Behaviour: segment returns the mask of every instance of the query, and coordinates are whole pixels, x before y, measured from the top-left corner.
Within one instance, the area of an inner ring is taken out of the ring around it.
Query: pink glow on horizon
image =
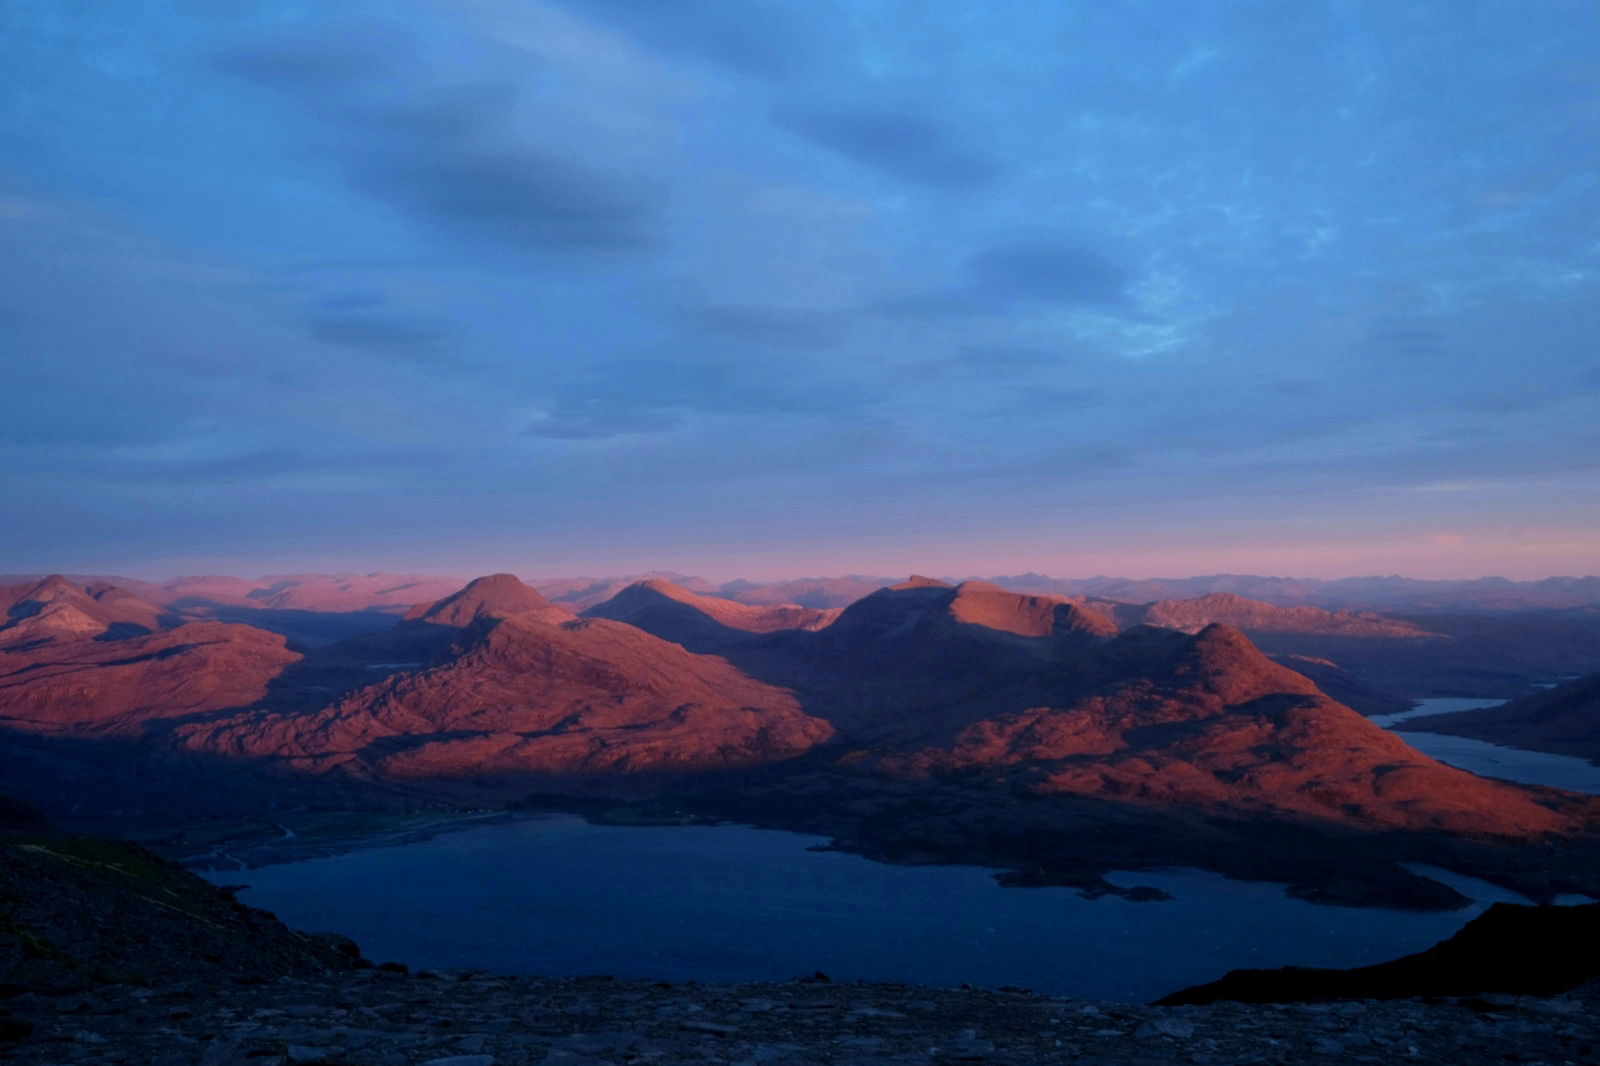
[[[664,570],[720,582],[739,578],[761,581],[860,574],[895,577],[916,573],[956,577],[1038,573],[1060,578],[1110,576],[1134,579],[1175,578],[1222,573],[1319,579],[1395,575],[1427,580],[1466,580],[1493,576],[1522,581],[1600,574],[1600,537],[1585,531],[1527,531],[1518,535],[1441,532],[1420,535],[1353,539],[1341,543],[1260,536],[1230,544],[1017,544],[995,539],[971,544],[908,545],[888,536],[833,545],[796,545],[792,550],[754,545],[714,549],[664,543],[658,551],[562,549],[533,555],[523,546],[497,551],[382,550],[360,555],[332,548],[292,557],[151,555],[140,558],[55,560],[55,565],[5,568],[19,572],[52,570],[162,580],[178,575],[221,574],[254,577],[266,574],[368,572],[468,576],[507,570],[538,580],[577,576],[603,577]],[[1162,540],[1182,541],[1171,529]]]

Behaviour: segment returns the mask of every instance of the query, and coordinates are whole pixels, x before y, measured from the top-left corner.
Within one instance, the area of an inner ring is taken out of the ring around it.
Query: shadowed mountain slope
[[[1309,678],[1329,697],[1367,716],[1375,716],[1401,713],[1412,709],[1415,701],[1392,694],[1366,682],[1338,664],[1326,659],[1311,655],[1276,653],[1269,656],[1276,662]]]
[[[272,978],[353,968],[362,962],[349,943],[292,932],[267,913],[237,903],[228,892],[131,844],[62,834],[25,806],[0,796],[0,984],[11,991],[64,992],[100,983],[165,984],[176,981]]]
[[[1216,981],[1179,991],[1158,1001],[1162,1005],[1195,1005],[1226,1001],[1261,1003],[1284,1003],[1348,999],[1368,1000],[1506,993],[1551,995],[1567,991],[1600,976],[1600,956],[1593,948],[1600,940],[1600,904],[1534,907],[1497,902],[1451,937],[1425,951],[1375,965],[1349,969],[1290,967],[1268,970],[1236,970]]]
[[[652,579],[626,587],[609,600],[584,610],[584,618],[608,618],[629,624],[695,651],[712,651],[750,640],[752,636],[787,630],[814,631],[830,625],[840,612],[836,609],[821,610],[789,604],[753,606],[695,593],[660,579]]]
[[[1400,728],[1409,731],[1438,733],[1466,737],[1514,747],[1581,757],[1600,763],[1600,672],[1581,677],[1495,707],[1407,719]]]

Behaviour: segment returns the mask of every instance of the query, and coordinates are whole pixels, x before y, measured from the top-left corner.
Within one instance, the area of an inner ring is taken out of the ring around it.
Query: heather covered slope
[[[238,904],[227,892],[131,844],[63,834],[8,797],[0,797],[0,988],[59,992],[106,982],[165,984],[176,981],[309,975],[354,967],[359,958],[336,948],[334,942],[292,932],[267,913]]]
[[[184,726],[176,734],[189,749],[270,760],[288,769],[318,773],[332,769],[394,781],[515,778],[528,782],[540,777],[677,773],[778,760],[803,752],[832,735],[827,724],[804,713],[792,693],[751,679],[719,658],[698,655],[625,624],[603,619],[574,620],[513,578],[481,579],[396,627],[430,623],[455,631],[454,644],[431,665],[354,691],[326,708],[293,715],[265,709]]]
[[[1600,763],[1600,672],[1580,677],[1492,708],[1417,717],[1406,721],[1401,728],[1407,731],[1440,733],[1477,739],[1508,746],[1581,757]]]
[[[269,685],[302,656],[288,648],[283,637],[247,626],[221,623],[194,623],[112,642],[86,638],[52,641],[27,649],[0,653],[0,727],[36,732],[138,733],[153,721],[253,704],[267,696]]]
[[[1237,630],[1215,624],[1192,636],[1152,629],[1134,630],[1100,646],[1067,669],[1036,679],[1016,693],[996,697],[990,705],[1018,704],[963,727],[949,742],[880,758],[882,771],[938,777],[983,774],[1034,795],[1071,794],[1137,803],[1203,807],[1217,812],[1296,814],[1347,824],[1521,837],[1578,831],[1600,807],[1577,798],[1493,782],[1440,764],[1322,694],[1307,678],[1270,661]]]

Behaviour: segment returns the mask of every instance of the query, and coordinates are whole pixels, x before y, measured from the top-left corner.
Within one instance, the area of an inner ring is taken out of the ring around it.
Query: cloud
[[[967,345],[954,356],[957,362],[970,370],[992,377],[1016,377],[1063,365],[1070,360],[1061,353],[1047,349],[997,345]]]
[[[394,153],[375,157],[357,165],[358,184],[411,212],[479,240],[537,250],[598,251],[648,248],[657,243],[653,198],[635,183],[595,171],[551,153],[522,149],[454,155],[438,153],[425,144],[403,144]]]
[[[620,405],[603,402],[578,401],[561,404],[529,421],[522,429],[525,436],[572,441],[609,439],[624,436],[670,432],[678,428],[682,419],[674,412],[631,405]]]
[[[1121,267],[1092,249],[1072,243],[1040,238],[994,246],[971,256],[969,270],[979,291],[1008,299],[1056,304],[1116,304],[1123,300],[1130,279]]]
[[[309,332],[318,340],[375,354],[411,359],[431,360],[440,356],[448,348],[452,331],[445,323],[427,318],[378,314],[370,312],[326,314],[312,319]]]
[[[401,71],[396,58],[405,53],[404,39],[390,32],[344,31],[331,38],[310,30],[225,52],[216,60],[220,69],[278,90],[340,130],[339,150],[351,184],[412,218],[458,238],[517,250],[575,253],[644,249],[658,243],[659,179],[627,164],[606,144],[605,129],[582,113],[584,98],[526,94],[510,80],[451,81],[446,72],[423,66]]]
[[[843,324],[838,317],[825,312],[739,305],[713,305],[683,310],[679,320],[688,331],[718,341],[763,348],[811,349],[834,346],[843,339]]]
[[[599,19],[650,46],[685,57],[709,61],[736,72],[775,81],[785,80],[808,62],[813,49],[810,21],[797,15],[796,10],[761,0],[741,0],[737,4],[719,0],[600,0],[563,0],[564,7]]]
[[[1447,353],[1448,338],[1443,332],[1427,326],[1402,322],[1392,322],[1378,325],[1370,334],[1368,340],[1380,355],[1397,357],[1408,360],[1425,360],[1437,358]]]
[[[328,89],[362,82],[397,71],[415,50],[410,39],[381,24],[346,24],[320,27],[315,33],[288,34],[225,49],[214,56],[214,65],[223,72],[265,85],[298,92],[310,87]]]
[[[890,295],[869,301],[859,309],[865,315],[893,319],[954,319],[1013,314],[1024,304],[1116,307],[1125,303],[1131,279],[1123,268],[1097,251],[1074,242],[1038,237],[991,245],[968,256],[966,263],[967,282]]]
[[[945,288],[900,293],[872,300],[860,309],[864,314],[893,319],[922,320],[954,319],[1001,313],[1005,308],[993,299],[972,289]]]
[[[990,185],[1000,177],[1000,168],[994,160],[964,144],[947,128],[914,112],[848,108],[820,110],[781,108],[773,115],[777,124],[847,158],[895,177],[933,188],[951,191],[970,191]]]

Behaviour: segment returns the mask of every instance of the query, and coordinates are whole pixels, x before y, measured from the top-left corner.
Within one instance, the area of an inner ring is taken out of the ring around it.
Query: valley
[[[1459,638],[1377,612],[1268,604],[1221,593],[1145,604],[1011,591],[995,583],[914,577],[833,608],[742,602],[653,578],[626,584],[578,614],[507,573],[471,580],[433,601],[402,606],[395,596],[438,586],[427,578],[297,579],[297,584],[186,580],[161,586],[154,604],[117,586],[51,577],[9,587],[0,644],[0,744],[10,785],[57,817],[140,835],[172,855],[249,865],[389,834],[409,840],[475,810],[575,811],[612,822],[737,822],[827,836],[836,847],[894,863],[967,863],[1004,869],[1008,882],[1125,895],[1109,872],[1180,866],[1288,885],[1293,895],[1322,903],[1451,910],[1466,902],[1457,891],[1408,871],[1419,860],[1480,877],[1536,900],[1600,890],[1600,800],[1577,792],[1483,778],[1428,757],[1326,693],[1353,692],[1369,712],[1406,706],[1417,690],[1382,688],[1388,674],[1362,655],[1335,660],[1353,640],[1434,655],[1435,670],[1473,650],[1428,651]],[[312,647],[269,628],[286,602],[381,615],[385,626]],[[262,600],[262,625],[212,621],[198,590],[240,607]],[[1259,645],[1289,637],[1306,653],[1267,655]],[[230,833],[241,818],[261,828]]]

